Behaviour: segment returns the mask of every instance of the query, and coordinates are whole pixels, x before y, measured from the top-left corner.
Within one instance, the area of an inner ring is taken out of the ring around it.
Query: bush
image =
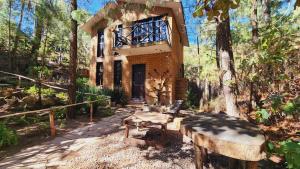
[[[26,93],[30,95],[38,95],[39,90],[37,86],[36,88],[35,84],[33,87],[32,85],[29,89],[25,90],[25,94]],[[42,88],[41,91],[42,96],[52,96],[56,93],[55,92],[53,89],[49,88],[46,89]]]
[[[272,143],[268,143],[268,150],[270,153],[274,153],[281,156],[284,156],[286,161],[287,167],[287,168],[292,169],[299,169],[300,167],[300,143],[297,143],[290,140],[287,140],[279,143],[279,147],[277,147],[273,144]]]
[[[192,82],[189,83],[189,88],[187,92],[187,105],[192,108],[198,108],[199,106],[200,97],[199,92],[200,94],[200,89],[198,87],[196,83]]]
[[[113,90],[107,89],[103,89],[102,92],[103,95],[109,96],[111,97],[111,101],[116,103],[117,104],[121,104],[119,105],[124,106],[128,104],[128,99],[129,101],[128,97],[125,92],[122,88],[118,88]]]
[[[3,146],[16,145],[18,142],[18,138],[16,132],[8,128],[2,123],[0,123],[0,148],[5,147]]]

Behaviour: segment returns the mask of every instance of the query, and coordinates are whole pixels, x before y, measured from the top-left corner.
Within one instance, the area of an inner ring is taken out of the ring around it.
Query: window
[[[114,87],[117,88],[122,86],[122,61],[115,61],[114,64]]]
[[[121,47],[123,44],[122,39],[124,38],[122,37],[123,31],[123,26],[122,25],[118,25],[115,31],[114,30],[115,36],[115,41],[114,46],[117,47]]]
[[[104,70],[103,63],[102,62],[98,62],[96,66],[96,85],[98,86],[102,86],[103,84],[103,74]]]
[[[167,33],[168,35],[168,30],[167,25],[168,27],[167,21],[163,20],[164,16],[160,16],[158,17],[154,17],[142,20],[137,21],[133,23],[132,30],[132,43],[133,45],[147,43],[152,42],[156,42],[166,40],[168,39]]]
[[[98,34],[98,38],[97,53],[97,57],[99,57],[103,58],[104,56],[104,31],[99,31]]]

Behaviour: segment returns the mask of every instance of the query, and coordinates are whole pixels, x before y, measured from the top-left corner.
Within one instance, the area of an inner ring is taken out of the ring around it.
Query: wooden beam
[[[49,116],[50,122],[51,136],[51,137],[55,137],[56,133],[55,122],[54,114],[55,115],[54,111],[50,111]]]
[[[125,124],[125,138],[128,138],[129,136],[129,126],[126,122]]]
[[[90,103],[90,122],[93,122],[93,103]]]

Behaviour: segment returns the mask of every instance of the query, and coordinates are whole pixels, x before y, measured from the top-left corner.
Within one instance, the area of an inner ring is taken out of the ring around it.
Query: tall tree
[[[76,101],[76,80],[77,60],[77,29],[78,25],[76,20],[70,15],[71,23],[70,43],[70,53],[69,72],[69,89],[68,87],[69,104],[74,104]],[[75,111],[74,107],[71,107],[68,109],[67,118],[74,118],[75,116]],[[71,0],[71,13],[77,10],[77,0]]]
[[[263,8],[263,14],[264,20],[268,25],[271,21],[271,0],[262,0]]]
[[[235,82],[235,75],[234,64],[231,40],[230,25],[230,19],[228,14],[228,17],[224,20],[217,20],[216,37],[216,38],[218,42],[217,49],[220,60],[220,67],[222,83],[223,94],[224,94],[226,105],[226,113],[229,115],[238,117],[239,116],[239,112],[236,104],[235,97],[233,89],[232,82]]]
[[[252,42],[255,44],[257,44],[259,40],[258,23],[257,8],[257,6],[258,0],[252,0],[252,9],[251,18],[252,34]]]
[[[216,50],[218,67],[220,68],[221,76],[221,82],[226,105],[226,112],[228,115],[238,117],[239,113],[236,102],[234,91],[233,88],[237,86],[231,84],[236,82],[235,77],[234,61],[233,57],[232,44],[232,39],[230,29],[230,23],[229,10],[238,7],[238,1],[232,0],[220,1],[222,0],[205,0],[203,1],[198,1],[198,5],[194,13],[194,16],[201,16],[206,15],[208,18],[208,20],[215,20],[217,24],[216,29]]]
[[[9,64],[9,68],[11,72],[13,70],[13,66],[11,54],[11,23],[12,7],[12,0],[8,0],[8,6],[9,10],[8,19],[8,50]]]
[[[19,41],[21,30],[24,13],[25,5],[25,0],[21,0],[21,8],[20,12],[19,21],[17,27],[14,41],[14,45],[12,51],[12,58],[11,56],[12,62],[11,60],[13,68],[17,68],[17,69],[11,69],[13,70],[17,70],[18,72],[18,67],[16,64],[17,62],[17,57],[16,55]]]

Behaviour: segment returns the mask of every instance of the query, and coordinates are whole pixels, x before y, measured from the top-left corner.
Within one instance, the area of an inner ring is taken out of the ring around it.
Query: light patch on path
[[[122,120],[130,115],[133,110],[129,109],[120,109],[112,117],[105,118],[98,122],[87,126],[70,131],[64,135],[42,144],[27,148],[18,153],[13,156],[5,158],[4,160],[0,161],[0,168],[15,169],[21,168],[24,169],[36,169],[57,168],[68,169],[72,168],[81,169],[109,169],[114,168],[149,169],[183,169],[194,169],[192,145],[188,143],[184,143],[184,144],[177,142],[172,143],[172,146],[160,150],[156,150],[152,147],[146,148],[140,148],[124,144],[123,140],[124,136],[124,129],[122,125]],[[133,130],[132,134],[136,133]]]

